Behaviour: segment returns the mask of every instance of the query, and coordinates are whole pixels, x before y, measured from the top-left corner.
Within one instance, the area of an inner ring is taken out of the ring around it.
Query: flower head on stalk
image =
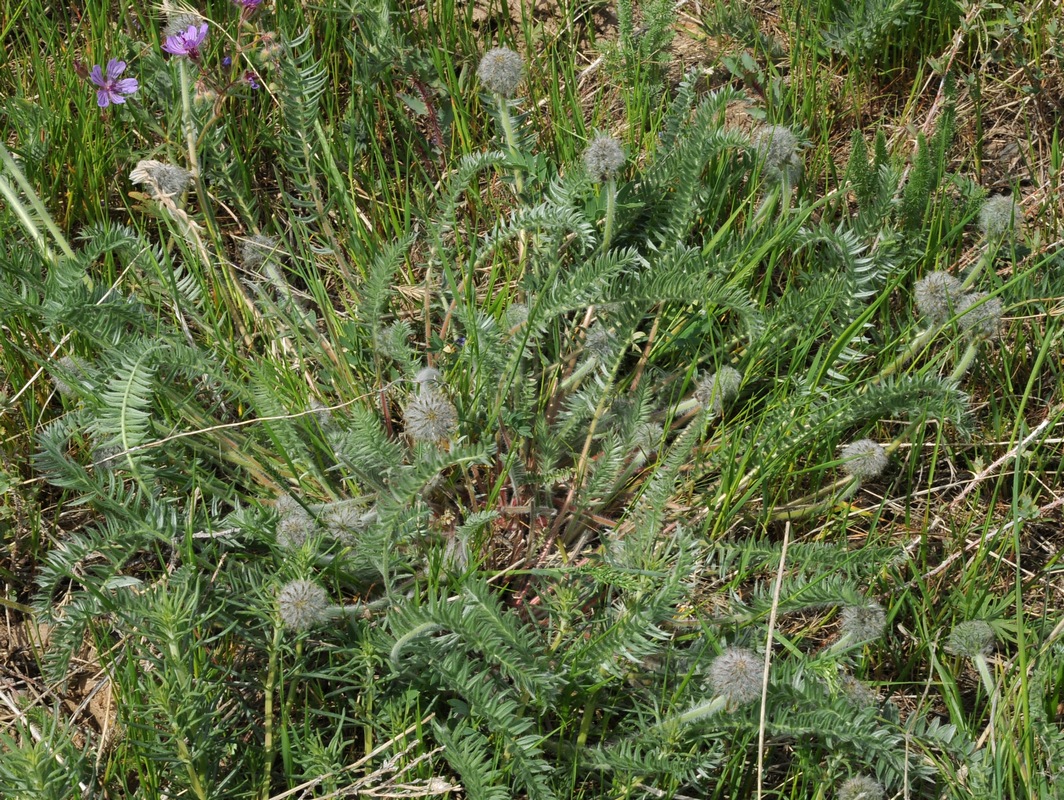
[[[208,29],[207,23],[193,24],[173,35],[169,35],[162,46],[163,50],[175,56],[182,57],[187,57],[193,60],[198,60],[200,56],[200,48],[204,43],[207,37]]]
[[[98,107],[105,108],[112,104],[124,104],[127,97],[135,93],[139,87],[138,81],[134,78],[120,78],[127,66],[126,62],[116,59],[110,59],[107,64],[106,71],[99,65],[94,65],[89,74],[89,79],[97,88]]]

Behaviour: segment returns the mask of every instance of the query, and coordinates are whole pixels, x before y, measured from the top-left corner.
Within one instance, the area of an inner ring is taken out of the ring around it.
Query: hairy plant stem
[[[498,93],[494,95],[499,112],[500,121],[509,153],[517,161],[520,154],[517,144],[517,138],[510,113],[508,100]],[[515,165],[514,184],[517,195],[522,195],[524,187],[524,182],[521,168]]]
[[[978,352],[979,347],[978,342],[970,342],[967,346],[963,354],[956,364],[954,369],[949,379],[953,381],[958,381],[965,375],[972,364]]]
[[[201,777],[195,765],[193,757],[185,737],[185,732],[179,726],[174,716],[170,715],[170,727],[178,753],[178,757],[184,766],[189,779],[189,787],[194,796],[202,800],[207,800],[208,796]],[[183,693],[190,692],[193,680],[184,666],[184,657],[171,629],[167,629],[167,643],[170,657],[174,668],[176,672],[179,685]]]
[[[795,520],[809,517],[819,511],[825,510],[833,504],[851,497],[856,491],[859,485],[859,481],[856,477],[848,475],[826,486],[822,487],[809,495],[780,507],[774,509],[769,517],[769,521],[776,521]]]
[[[265,800],[270,797],[272,768],[274,759],[274,696],[279,664],[283,626],[279,620],[274,620],[274,631],[271,643],[267,676],[264,688],[264,757],[262,781],[260,791],[260,799]]]
[[[608,251],[610,245],[612,240],[616,214],[617,198],[617,185],[616,178],[610,176],[605,185],[607,204],[603,235],[600,252],[604,253]]]
[[[188,162],[195,182],[199,208],[212,241],[217,249],[220,241],[219,234],[208,200],[207,186],[202,174],[198,154],[198,139],[190,88],[191,77],[188,72],[187,59],[181,58],[179,62],[179,80],[181,88],[182,110],[182,120],[188,153]]]
[[[935,336],[943,330],[944,326],[932,326],[916,335],[912,341],[888,364],[875,376],[859,389],[859,393],[866,393],[870,387],[877,385],[903,367],[922,350],[926,347]]]
[[[726,698],[718,695],[694,706],[678,715],[661,721],[653,727],[660,729],[672,726],[683,726],[704,718],[718,713],[726,708],[727,704]]]
[[[983,251],[977,261],[965,276],[961,283],[960,287],[962,291],[967,292],[974,286],[975,282],[982,271],[988,264],[992,263],[1000,247],[1000,240],[987,240]]]

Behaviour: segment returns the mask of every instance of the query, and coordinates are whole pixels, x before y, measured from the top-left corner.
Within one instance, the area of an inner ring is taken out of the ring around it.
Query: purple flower
[[[232,65],[232,60],[230,56],[225,56],[222,60],[222,65],[225,69]]]
[[[107,64],[105,76],[102,66],[94,65],[89,75],[89,80],[98,87],[97,94],[99,107],[105,108],[112,104],[124,104],[126,97],[135,93],[139,87],[138,81],[134,78],[119,78],[126,68],[126,62],[112,58]]]
[[[208,27],[207,23],[203,23],[198,26],[194,24],[175,35],[168,36],[161,49],[175,56],[189,57],[194,60],[199,58],[199,48],[207,38]]]
[[[261,88],[261,84],[258,82],[256,74],[249,70],[244,73],[243,78],[244,82],[253,90],[257,90]]]
[[[262,0],[233,0],[236,5],[247,11],[251,11],[257,8],[262,2]]]

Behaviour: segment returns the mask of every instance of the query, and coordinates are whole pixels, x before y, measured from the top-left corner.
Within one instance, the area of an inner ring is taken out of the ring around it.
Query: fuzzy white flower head
[[[972,658],[989,654],[993,648],[996,638],[993,628],[985,620],[970,620],[959,623],[952,629],[945,646],[946,651],[954,655]]]
[[[177,166],[153,160],[141,160],[136,165],[129,177],[131,182],[136,185],[145,184],[154,199],[172,198],[181,194],[190,187],[192,175],[189,171]]]
[[[513,303],[508,307],[504,313],[503,318],[505,325],[508,330],[515,330],[527,324],[529,311],[528,306],[523,303]]]
[[[259,234],[254,234],[240,241],[240,259],[243,266],[249,269],[255,269],[271,258],[276,257],[279,240],[275,237]]]
[[[352,543],[377,520],[377,512],[373,509],[365,509],[352,502],[340,502],[329,506],[322,512],[321,520],[328,533],[342,542]]]
[[[316,522],[307,511],[288,495],[283,495],[275,501],[274,505],[279,517],[276,527],[276,536],[278,544],[285,549],[297,549],[301,547],[314,535],[316,528]]]
[[[285,493],[280,495],[272,501],[272,505],[275,512],[280,519],[297,509],[302,509],[302,506],[289,494]]]
[[[951,317],[963,293],[960,281],[948,273],[941,271],[933,271],[915,283],[914,297],[919,313],[933,324],[941,324]]]
[[[415,376],[414,381],[418,386],[421,391],[433,390],[436,386],[442,382],[442,377],[440,372],[436,369],[432,367],[425,367],[418,372]]]
[[[634,448],[645,455],[648,455],[657,451],[661,445],[661,442],[664,435],[664,430],[662,426],[653,422],[643,422],[638,425],[634,431],[633,440]]]
[[[870,687],[849,673],[844,671],[840,665],[839,680],[839,686],[843,695],[849,702],[858,707],[865,707],[877,704],[882,699]]]
[[[755,138],[754,145],[763,164],[763,170],[767,179],[779,181],[785,180],[793,185],[802,175],[802,164],[799,152],[799,142],[794,133],[786,126],[770,125],[761,129]]]
[[[323,428],[328,428],[332,427],[335,421],[330,409],[316,397],[312,396],[308,404],[308,409],[315,417],[319,425]]]
[[[878,443],[870,439],[862,439],[846,445],[842,450],[843,468],[848,474],[861,480],[872,479],[879,476],[890,463],[883,447]]]
[[[52,376],[52,382],[59,394],[64,398],[73,399],[78,396],[78,392],[67,379],[72,379],[81,389],[92,390],[89,382],[81,378],[87,372],[84,362],[70,355],[63,357],[56,362],[57,369]]]
[[[281,619],[285,627],[296,632],[307,630],[318,625],[327,620],[329,605],[325,590],[315,582],[304,580],[294,580],[283,586],[278,595],[278,608]]]
[[[588,330],[584,344],[585,353],[589,356],[601,360],[608,358],[614,350],[617,339],[614,333],[603,324],[597,323]]]
[[[886,622],[885,610],[877,603],[873,602],[864,606],[850,606],[844,607],[841,613],[841,628],[844,635],[848,635],[854,642],[867,642],[875,640],[882,636]]]
[[[404,410],[405,425],[407,434],[416,441],[436,443],[447,439],[456,431],[458,422],[457,411],[451,402],[439,391],[428,389],[411,398]]]
[[[186,31],[191,27],[197,27],[203,22],[203,18],[197,14],[177,11],[179,12],[167,14],[167,21],[162,32],[162,37],[164,40],[169,37],[178,35]]]
[[[982,292],[974,292],[963,296],[958,302],[956,312],[959,317],[959,323],[962,330],[973,338],[982,339],[993,339],[999,334],[1003,312],[1003,305],[1000,299],[995,297],[987,299],[988,295]]]
[[[729,366],[724,366],[717,372],[711,374],[699,381],[695,390],[695,398],[702,407],[711,411],[714,416],[722,413],[724,404],[738,393],[743,378],[739,371]]]
[[[600,182],[614,179],[620,169],[624,166],[625,160],[624,150],[618,140],[609,136],[599,135],[590,142],[583,155],[584,166],[593,181]]]
[[[412,331],[410,327],[405,321],[397,320],[382,331],[380,336],[375,342],[378,352],[385,357],[393,359],[402,363],[410,356],[411,352],[409,345],[409,341]]]
[[[997,195],[986,199],[979,213],[979,224],[980,228],[988,238],[999,238],[1013,228],[1021,218],[1020,211],[1016,202],[1011,196]]]
[[[871,777],[863,775],[859,775],[850,778],[840,785],[837,792],[837,800],[882,800],[884,793],[883,787]]]
[[[760,698],[762,686],[764,664],[757,654],[747,648],[729,647],[719,656],[714,659],[710,667],[709,676],[710,686],[715,694],[724,698],[728,706],[734,708]]]
[[[480,80],[488,90],[505,98],[512,98],[522,80],[524,64],[520,55],[506,47],[497,47],[488,51],[482,58],[478,67],[477,74]]]

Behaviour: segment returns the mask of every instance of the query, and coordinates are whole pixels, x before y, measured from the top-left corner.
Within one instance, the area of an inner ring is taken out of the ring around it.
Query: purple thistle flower
[[[126,97],[135,93],[139,87],[138,81],[134,78],[119,78],[126,68],[126,62],[112,58],[106,65],[106,74],[101,66],[95,64],[89,74],[89,80],[98,87],[97,94],[99,107],[105,108],[112,104],[124,104]]]
[[[203,23],[198,26],[194,24],[175,35],[168,36],[161,49],[175,56],[191,57],[195,61],[199,56],[199,48],[207,38],[208,28],[207,23]]]

